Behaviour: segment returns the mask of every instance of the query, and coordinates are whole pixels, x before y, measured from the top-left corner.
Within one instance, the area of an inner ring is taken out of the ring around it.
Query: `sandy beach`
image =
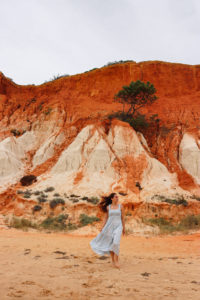
[[[14,229],[2,229],[0,233],[0,277],[1,283],[0,296],[1,300],[18,298],[30,300],[41,299],[72,299],[77,300],[92,299],[136,299],[140,300],[175,299],[200,299],[200,280],[199,276],[200,258],[200,232],[189,235],[149,237],[122,236],[120,250],[120,258],[121,270],[115,269],[111,266],[110,257],[100,257],[91,250],[89,243],[94,236],[87,236],[83,237],[60,233],[25,232]]]

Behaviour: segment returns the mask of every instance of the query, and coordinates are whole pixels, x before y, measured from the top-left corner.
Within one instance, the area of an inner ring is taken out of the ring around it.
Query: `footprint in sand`
[[[200,285],[200,282],[194,281],[195,280],[191,281],[191,283]]]
[[[145,277],[149,277],[150,274],[151,276],[151,273],[145,272],[140,274]]]
[[[53,295],[52,291],[47,289],[43,289],[40,293],[39,296],[42,296],[40,297],[45,296],[52,296]]]
[[[32,249],[24,249],[24,255],[30,254],[31,250]]]
[[[95,263],[89,260],[87,262],[91,264]]]
[[[25,294],[25,292],[20,290],[16,290],[18,291],[11,292],[6,295],[10,297],[20,298],[24,296]]]
[[[62,269],[69,269],[73,267],[78,267],[79,265],[80,264],[75,264],[73,265],[66,265],[61,268]]]
[[[106,288],[113,288],[114,287],[113,283],[112,285],[106,286]]]
[[[36,283],[32,281],[25,281],[21,283],[24,285],[35,285]]]
[[[83,287],[90,287],[99,285],[102,281],[102,280],[98,278],[94,278],[92,279],[88,278],[88,281],[82,284]]]
[[[59,254],[65,255],[67,253],[62,251],[56,250],[58,251],[55,251],[52,253]]]

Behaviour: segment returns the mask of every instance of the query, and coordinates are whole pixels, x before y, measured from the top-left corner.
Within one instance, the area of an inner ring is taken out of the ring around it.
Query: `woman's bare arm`
[[[102,226],[101,230],[101,232],[104,227],[107,221],[108,217],[108,207],[106,207],[107,211],[106,210],[105,214]]]
[[[121,216],[123,228],[123,234],[125,234],[125,223],[124,212],[124,208],[122,203],[121,206]]]

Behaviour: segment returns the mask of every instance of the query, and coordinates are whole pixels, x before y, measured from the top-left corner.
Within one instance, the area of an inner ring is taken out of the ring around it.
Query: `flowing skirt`
[[[120,242],[122,231],[122,225],[121,223],[116,226],[115,225],[111,223],[107,223],[99,234],[91,241],[90,240],[90,245],[93,251],[99,255],[110,254],[110,251],[112,251],[116,254],[119,255]]]

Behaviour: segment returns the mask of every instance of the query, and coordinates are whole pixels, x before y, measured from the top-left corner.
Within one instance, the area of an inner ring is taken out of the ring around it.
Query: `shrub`
[[[98,69],[99,68],[95,68],[91,69],[87,71],[83,72],[86,73],[87,73]]]
[[[158,218],[154,219],[149,219],[147,220],[143,219],[143,222],[148,225],[153,226],[158,226],[160,230],[161,233],[171,233],[175,231],[176,231],[176,227],[168,221],[163,218]]]
[[[87,201],[91,203],[96,204],[99,202],[99,198],[95,197],[92,197],[87,200]]]
[[[199,229],[200,227],[200,215],[195,215],[197,216],[192,215],[184,218],[178,223],[177,224],[173,224],[163,218],[149,219],[147,220],[143,219],[143,222],[149,225],[158,226],[160,230],[161,233],[171,233],[177,231],[186,231],[193,229]]]
[[[11,129],[10,132],[15,136],[20,136],[21,132],[19,130],[15,129]]]
[[[40,225],[40,227],[42,227],[46,229],[59,230],[66,230],[67,228],[66,221],[68,218],[68,214],[65,215],[61,214],[61,215],[54,217],[49,217],[44,220]]]
[[[24,194],[24,191],[19,190],[18,189],[17,194]]]
[[[57,218],[58,222],[62,222],[67,219],[68,219],[69,214],[68,216],[68,214],[63,215],[64,214],[59,215]]]
[[[24,218],[19,218],[13,217],[9,225],[12,227],[19,229],[26,229],[30,227],[31,228],[37,228],[37,224],[33,223],[29,220]]]
[[[104,67],[112,65],[124,63],[129,62],[135,62],[132,60],[121,60],[117,61],[109,62],[107,64],[102,67]]]
[[[26,194],[32,194],[31,191],[32,190],[28,190],[28,189],[23,192]]]
[[[39,205],[35,205],[33,208],[33,212],[39,211],[43,208]]]
[[[159,201],[164,200],[167,198],[164,196],[155,194],[155,196],[154,194],[151,198],[152,200],[154,199],[161,200]]]
[[[32,194],[29,190],[27,190],[24,192],[24,196],[22,197],[26,198],[30,198]]]
[[[38,195],[40,195],[40,191],[35,191],[33,194],[37,196]]]
[[[24,196],[23,197],[28,199],[29,198],[32,196],[29,194],[24,194]]]
[[[57,202],[55,200],[51,200],[49,204],[50,208],[54,209],[57,205]]]
[[[52,196],[59,197],[61,195],[58,193],[56,193]]]
[[[45,193],[41,191],[40,194],[41,197],[46,198],[46,194]]]
[[[76,198],[72,199],[72,202],[75,203],[79,202],[79,199],[74,199]]]
[[[170,223],[170,222],[163,218],[159,218],[155,219],[150,219],[147,221],[153,225],[161,226],[165,225],[169,225]]]
[[[89,216],[85,214],[81,214],[79,218],[80,218],[80,222],[81,226],[85,226],[92,223],[96,221],[97,221],[101,220],[97,217],[95,216]]]
[[[72,194],[69,196],[73,198],[74,196],[75,198],[79,197],[81,197],[74,194]]]
[[[162,202],[166,202],[170,204],[179,205],[187,206],[188,204],[189,203],[185,200],[183,196],[180,196],[178,195],[177,199],[171,199],[161,195],[155,195],[151,198],[154,199],[155,199],[155,198],[161,201]]]
[[[177,199],[179,200],[175,199],[166,199],[161,202],[166,202],[170,204],[179,205],[187,206],[188,204],[188,202],[184,199]]]
[[[200,215],[194,216],[195,215],[191,215],[189,216],[188,216],[182,219],[180,223],[179,224],[179,228],[190,229],[200,228]]]
[[[138,187],[139,190],[142,190],[142,188],[140,184],[140,182],[136,182],[135,186]]]
[[[125,107],[128,105],[127,115],[132,114],[130,115],[135,116],[136,112],[142,107],[146,105],[149,105],[156,101],[157,97],[155,94],[156,92],[154,85],[149,82],[145,83],[139,80],[138,80],[134,82],[132,80],[129,85],[130,86],[123,86],[121,90],[114,96],[114,100],[117,102],[121,103],[123,106],[123,113],[125,113]]]
[[[68,77],[71,75],[67,74],[62,74],[64,75],[56,74],[58,75],[54,75],[49,81],[53,81],[64,77]]]
[[[58,203],[56,204],[60,204],[64,205],[65,203],[65,201],[61,198],[55,198],[54,200]]]
[[[79,227],[75,224],[69,222],[67,225],[67,230],[74,230],[78,228]]]
[[[49,204],[49,206],[53,209],[59,204],[60,204],[64,205],[65,203],[66,202],[62,199],[60,198],[56,198],[52,200],[51,200]]]
[[[39,197],[36,199],[40,202],[38,203],[43,203],[47,201],[47,199],[43,197],[39,196],[41,197]]]
[[[27,175],[23,177],[20,179],[21,184],[23,185],[21,186],[28,186],[32,184],[37,181],[37,177],[34,175]]]
[[[115,112],[117,113],[110,114],[108,115],[108,119],[113,120],[111,119],[116,118],[124,122],[125,122],[129,123],[131,127],[135,129],[137,131],[139,130],[148,128],[150,124],[147,120],[145,116],[145,115],[138,113],[134,116],[132,114],[128,114],[123,112]]]
[[[81,200],[88,200],[89,198],[85,196],[81,198],[83,199]]]
[[[200,197],[196,196],[197,195],[192,195],[191,198],[196,200],[199,201],[200,201]]]
[[[51,192],[55,190],[55,188],[53,187],[49,187],[44,190],[46,192]]]

